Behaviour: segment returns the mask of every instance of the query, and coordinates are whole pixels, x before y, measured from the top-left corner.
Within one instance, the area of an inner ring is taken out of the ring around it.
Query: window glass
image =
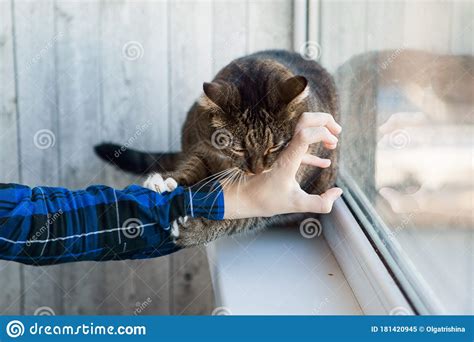
[[[340,182],[345,189],[346,198],[357,210],[378,248],[420,312],[443,312],[453,314],[473,314],[473,203],[474,181],[473,155],[474,119],[474,60],[472,53],[474,14],[472,1],[433,2],[425,1],[403,1],[391,2],[369,1],[321,1],[320,8],[319,42],[322,62],[335,76],[340,95],[342,123],[344,129],[341,146]]]

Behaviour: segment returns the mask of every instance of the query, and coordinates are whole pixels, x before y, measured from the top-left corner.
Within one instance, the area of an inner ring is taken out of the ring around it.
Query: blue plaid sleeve
[[[47,265],[67,262],[91,260],[96,261],[153,258],[168,254],[181,249],[176,244],[170,228],[172,222],[183,216],[202,217],[214,220],[222,220],[224,215],[224,199],[222,189],[218,182],[204,187],[177,188],[173,192],[161,194],[134,184],[120,191],[103,185],[91,186],[84,190],[73,191],[56,187],[38,187],[32,188],[16,184],[0,184],[0,259],[12,260],[31,265]]]

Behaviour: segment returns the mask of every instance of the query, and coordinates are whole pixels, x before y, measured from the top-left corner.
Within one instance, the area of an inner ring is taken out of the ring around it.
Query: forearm
[[[71,191],[61,188],[38,187],[31,189],[25,186],[10,184],[0,185],[0,258],[35,265],[43,265],[74,261],[93,260],[97,261],[108,260],[148,258],[168,254],[177,250],[170,228],[171,222],[186,215],[208,217],[212,219],[223,219],[223,196],[220,191],[209,194],[201,192],[209,189],[196,190],[179,187],[174,191],[163,195],[135,185],[119,191],[105,186],[93,186],[85,190]]]

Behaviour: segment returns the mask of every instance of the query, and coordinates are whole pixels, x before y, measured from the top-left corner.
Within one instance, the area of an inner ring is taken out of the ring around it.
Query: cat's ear
[[[284,104],[288,104],[295,100],[300,101],[304,99],[308,94],[307,90],[308,86],[308,80],[303,76],[298,75],[290,78],[282,82],[277,85],[277,89],[279,98]]]
[[[206,97],[201,102],[205,103],[201,103],[207,106],[217,105],[218,107],[223,108],[225,104],[228,91],[227,90],[225,84],[216,82],[207,83],[209,82],[203,82],[203,90]]]

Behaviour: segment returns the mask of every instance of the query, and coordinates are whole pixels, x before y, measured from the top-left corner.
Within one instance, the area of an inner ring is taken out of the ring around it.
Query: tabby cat
[[[331,75],[315,61],[306,59],[298,53],[279,50],[271,50],[255,53],[235,60],[218,72],[213,81],[203,85],[203,94],[193,105],[189,111],[182,130],[182,152],[177,154],[165,153],[149,153],[127,150],[116,158],[113,153],[121,147],[113,144],[104,144],[96,147],[96,151],[101,157],[125,170],[140,173],[165,170],[162,179],[172,178],[184,186],[212,180],[220,180],[222,184],[232,181],[238,181],[243,175],[258,174],[270,169],[272,164],[291,139],[298,119],[305,112],[330,112],[338,122],[338,107],[335,86]],[[197,245],[211,241],[221,236],[251,230],[260,229],[269,224],[284,220],[284,215],[271,218],[255,218],[234,220],[214,221],[199,218],[193,219],[184,224],[176,241],[181,246]],[[304,190],[310,193],[320,194],[334,185],[337,150],[326,150],[320,143],[311,145],[309,153],[331,159],[331,166],[326,169],[304,166],[300,167],[297,178]]]

